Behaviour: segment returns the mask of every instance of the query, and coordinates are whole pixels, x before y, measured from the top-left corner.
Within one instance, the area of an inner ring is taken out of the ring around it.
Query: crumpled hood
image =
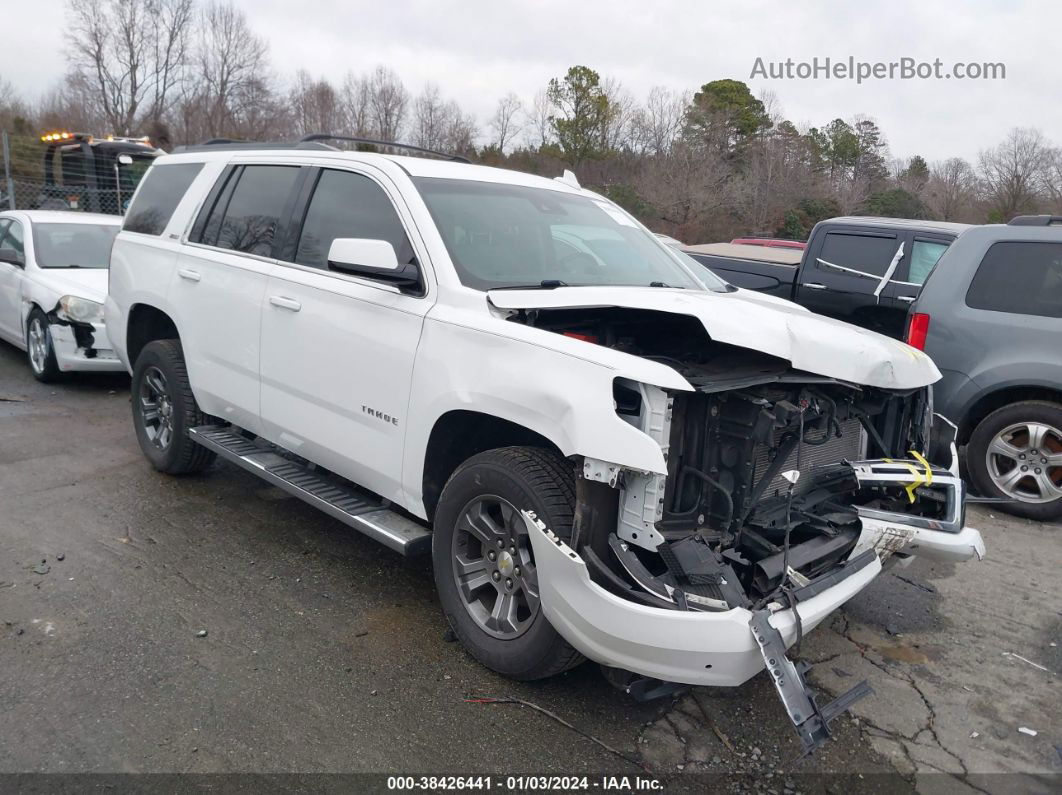
[[[36,278],[40,284],[63,295],[72,295],[101,303],[106,299],[108,287],[108,270],[104,268],[42,268],[37,271]]]
[[[790,302],[750,291],[706,292],[661,288],[617,287],[563,287],[547,290],[497,290],[487,293],[491,304],[500,309],[529,309],[623,307],[689,315],[699,319],[713,340],[762,352],[789,361],[794,368],[816,374],[869,386],[897,389],[918,388],[938,381],[940,373],[930,358],[920,351],[892,338],[810,312]]]

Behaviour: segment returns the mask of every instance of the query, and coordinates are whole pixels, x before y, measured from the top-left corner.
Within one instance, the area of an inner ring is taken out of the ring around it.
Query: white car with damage
[[[921,555],[959,561],[984,555],[980,534],[964,525],[965,490],[953,463],[924,460],[934,422],[930,386],[940,375],[926,355],[889,338],[810,313],[794,304],[729,286],[660,241],[618,206],[579,186],[572,175],[553,180],[446,159],[336,150],[317,139],[286,146],[212,144],[157,159],[140,185],[113,250],[106,318],[116,349],[133,374],[133,420],[142,449],[155,468],[172,474],[203,470],[219,455],[403,553],[431,549],[439,598],[458,639],[482,663],[515,679],[545,678],[591,658],[626,690],[646,698],[681,685],[739,685],[767,666],[806,749],[824,741],[830,719],[867,690],[863,687],[819,708],[784,650],[873,580],[883,566]]]
[[[70,371],[122,371],[124,366],[114,353],[103,323],[103,302],[107,292],[107,269],[111,246],[121,226],[121,217],[91,213],[38,210],[0,212],[0,338],[25,351],[33,376],[46,383]]]

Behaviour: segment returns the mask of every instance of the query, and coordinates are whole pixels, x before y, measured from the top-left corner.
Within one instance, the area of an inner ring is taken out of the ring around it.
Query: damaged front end
[[[953,467],[933,466],[921,453],[929,448],[933,416],[930,387],[894,389],[861,385],[792,369],[786,361],[758,352],[706,340],[683,316],[671,315],[671,328],[627,330],[608,321],[574,329],[583,338],[672,365],[694,389],[675,393],[618,377],[613,397],[618,416],[658,442],[667,463],[667,474],[630,470],[617,463],[583,458],[572,538],[558,539],[528,516],[542,590],[542,605],[552,624],[581,652],[604,665],[668,682],[703,685],[738,685],[766,666],[807,752],[826,740],[830,720],[870,690],[862,684],[821,710],[806,686],[801,669],[785,658],[785,649],[869,583],[885,564],[903,563],[916,553],[960,561],[985,554],[979,532],[965,527],[965,488]],[[567,312],[530,320],[560,333],[573,333]]]

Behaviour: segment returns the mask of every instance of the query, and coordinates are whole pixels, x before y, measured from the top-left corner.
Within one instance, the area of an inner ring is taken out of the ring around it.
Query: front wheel
[[[48,318],[39,308],[34,308],[29,317],[27,325],[27,359],[34,377],[42,383],[48,383],[56,381],[61,375],[55,353]]]
[[[1041,521],[1062,517],[1062,405],[1044,401],[1024,401],[998,409],[979,423],[970,437],[967,452],[967,464],[972,479],[982,494],[1009,498],[1016,501],[1000,505],[1001,509],[1017,515]]]
[[[468,651],[485,666],[516,680],[532,680],[552,676],[577,665],[583,658],[551,627],[541,608],[538,577],[529,535],[519,512],[530,509],[562,538],[570,535],[574,509],[574,476],[571,465],[558,455],[538,447],[508,447],[483,452],[469,459],[456,470],[443,489],[434,519],[433,566],[438,593],[449,623]]]
[[[215,454],[193,441],[187,433],[190,428],[207,423],[209,419],[199,409],[191,389],[183,357],[183,351],[179,340],[157,340],[146,345],[136,360],[131,384],[133,417],[137,438],[143,453],[157,470],[170,474],[186,474],[202,470],[214,460]]]

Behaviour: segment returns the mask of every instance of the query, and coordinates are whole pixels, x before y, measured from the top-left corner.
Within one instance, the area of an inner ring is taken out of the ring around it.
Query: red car
[[[802,250],[806,248],[806,242],[785,239],[767,238],[736,238],[729,242],[733,244],[750,245],[794,249]]]

